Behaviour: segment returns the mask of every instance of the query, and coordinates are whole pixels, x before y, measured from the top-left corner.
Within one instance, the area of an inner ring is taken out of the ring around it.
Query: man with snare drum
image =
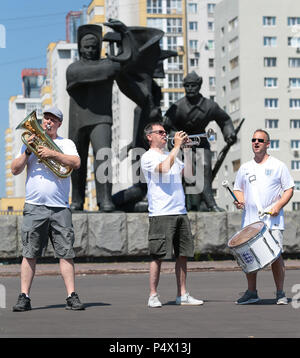
[[[243,209],[242,224],[243,229],[246,226],[258,221],[263,221],[272,234],[275,239],[280,245],[282,250],[282,243],[284,227],[284,221],[283,208],[289,201],[293,195],[294,182],[285,164],[267,153],[270,143],[270,138],[268,133],[261,129],[257,129],[252,136],[252,149],[255,157],[250,161],[243,164],[240,168],[237,174],[234,186],[233,191],[237,199],[234,203],[238,209]],[[284,262],[281,254],[278,259],[271,264],[272,271],[276,287],[276,304],[287,304],[288,301],[283,290],[285,271]],[[259,299],[256,288],[257,272],[246,273],[248,288],[243,296],[236,301],[237,304],[248,304],[257,302]],[[261,216],[260,208],[267,208],[267,215]]]

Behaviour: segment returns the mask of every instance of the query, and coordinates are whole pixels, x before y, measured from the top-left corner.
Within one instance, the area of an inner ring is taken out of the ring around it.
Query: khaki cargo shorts
[[[187,215],[165,215],[163,216],[155,216],[149,217],[149,235],[148,233],[150,255],[152,259],[171,259],[174,255],[177,259],[178,256],[194,257],[194,240],[191,231],[189,219]]]

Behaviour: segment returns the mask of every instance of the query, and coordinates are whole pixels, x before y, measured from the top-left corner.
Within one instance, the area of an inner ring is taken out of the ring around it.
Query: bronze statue
[[[137,105],[134,111],[134,118],[133,137],[131,143],[121,150],[121,160],[128,154],[129,150],[137,148],[143,148],[147,149],[147,141],[144,141],[144,129],[147,124],[154,121],[163,121],[160,105],[161,97],[161,89],[153,78],[164,78],[163,60],[173,56],[177,56],[177,52],[164,50],[160,46],[160,41],[165,32],[155,28],[141,27],[128,27],[127,30],[133,45],[133,52],[131,61],[126,64],[115,79],[121,91]],[[147,185],[142,179],[132,186],[113,195],[112,199],[117,208],[126,211],[147,211],[147,201],[144,200],[147,192]],[[113,33],[107,33],[104,39],[112,44],[115,42],[122,52],[122,45],[118,37]],[[133,156],[134,158],[132,165],[133,169],[141,158]],[[113,46],[110,46],[112,54],[114,53]],[[108,57],[115,59],[114,55]],[[134,174],[135,177],[139,176]]]
[[[94,154],[94,168],[97,203],[99,207],[100,211],[107,212],[115,211],[115,207],[111,199],[112,183],[110,175],[112,170],[108,169],[108,174],[105,182],[99,182],[96,177],[97,170],[103,162],[108,160],[110,167],[111,163],[107,158],[103,159],[97,159],[96,155],[99,150],[103,148],[111,148],[112,132],[111,134],[112,118],[112,89],[113,83],[123,66],[131,60],[132,56],[132,48],[133,44],[127,31],[127,27],[119,21],[115,20],[111,20],[104,24],[119,32],[123,50],[119,55],[114,58],[107,58],[101,59],[100,55],[102,47],[102,27],[97,25],[83,25],[78,28],[78,47],[80,59],[69,66],[66,73],[67,81],[67,90],[70,96],[69,129],[69,136],[75,143],[79,154],[81,158],[81,168],[72,173],[72,199],[71,210],[83,210],[85,195],[89,142],[91,143]]]
[[[202,83],[202,78],[193,71],[186,76],[183,81],[183,85],[185,90],[185,96],[172,105],[166,112],[163,125],[167,131],[178,130],[182,130],[191,135],[205,132],[207,125],[212,121],[216,121],[222,132],[225,141],[230,145],[236,143],[236,135],[231,118],[225,111],[221,109],[217,103],[212,100],[203,97],[200,91]],[[195,209],[200,211],[205,210],[216,212],[224,210],[217,205],[213,195],[212,186],[212,173],[210,145],[207,138],[202,138],[198,148],[204,148],[204,186],[202,194],[191,194],[187,195],[187,205],[188,209]],[[202,206],[204,201],[206,207]],[[198,147],[193,147],[194,151]]]

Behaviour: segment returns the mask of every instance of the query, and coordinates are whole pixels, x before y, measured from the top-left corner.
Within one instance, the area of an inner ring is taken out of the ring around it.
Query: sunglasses
[[[147,133],[150,134],[155,133],[161,135],[166,135],[167,134],[166,131],[162,130],[155,130]]]
[[[265,139],[257,138],[252,138],[252,141],[251,139],[252,143],[255,143],[257,141],[260,143],[267,143],[263,140]]]

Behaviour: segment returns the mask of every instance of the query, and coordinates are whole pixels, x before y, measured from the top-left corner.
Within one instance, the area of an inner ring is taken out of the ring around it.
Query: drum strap
[[[259,215],[261,212],[262,214],[264,210],[263,209],[260,201],[258,192],[257,187],[257,183],[256,174],[252,174],[254,175],[250,175],[248,179],[250,184],[251,184],[253,196],[253,199],[257,207]],[[253,168],[254,170],[254,165]]]

